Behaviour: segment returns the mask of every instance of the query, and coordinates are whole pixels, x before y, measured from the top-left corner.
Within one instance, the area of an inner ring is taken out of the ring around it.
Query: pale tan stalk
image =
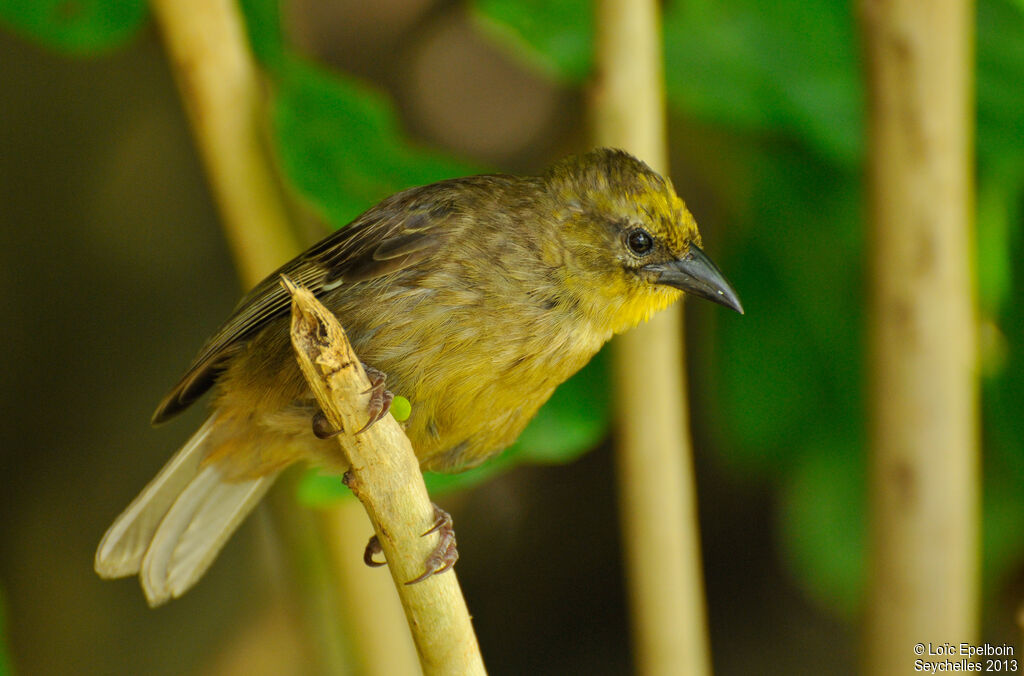
[[[247,287],[253,286],[283,262],[297,254],[300,248],[290,228],[286,203],[269,154],[264,133],[265,110],[257,71],[247,44],[244,25],[234,0],[151,0],[151,6],[162,35],[222,219],[240,275]]]
[[[396,420],[388,415],[360,433],[339,433],[336,438],[349,469],[347,483],[370,516],[405,612],[425,675],[483,675],[485,671],[469,615],[454,571],[443,572],[416,584],[405,584],[421,575],[424,563],[438,542],[438,534],[424,535],[434,523],[434,513],[413,448]],[[301,369],[325,416],[337,430],[363,430],[368,418],[369,381],[338,320],[309,292],[282,276],[282,283],[292,296],[292,342]]]
[[[867,60],[870,224],[867,239],[871,261],[870,350],[870,560],[864,673],[879,675],[912,673],[918,645],[974,641],[978,632],[979,476],[977,403],[976,324],[972,265],[973,3],[966,1],[862,0],[860,8]]]
[[[332,565],[336,572],[335,606],[344,609],[344,618],[347,625],[352,627],[350,644],[358,671],[363,676],[413,676],[422,672],[412,637],[406,627],[405,615],[389,575],[380,570],[367,567],[362,560],[363,549],[373,528],[362,505],[356,500],[345,500],[328,508],[318,510],[320,527],[326,538],[324,542]]]
[[[618,469],[623,533],[637,667],[641,674],[701,676],[710,672],[699,536],[683,357],[684,343],[681,306],[657,315],[652,321],[615,339],[614,365],[618,424]],[[629,150],[662,173],[667,172],[667,163],[659,4],[653,0],[601,0],[597,15],[597,70],[593,107],[597,144]]]

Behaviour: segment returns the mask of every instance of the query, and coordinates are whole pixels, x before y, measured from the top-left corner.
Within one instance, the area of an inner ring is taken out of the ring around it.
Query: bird
[[[306,384],[295,361],[289,338],[289,296],[279,283],[281,274],[310,289],[339,319],[374,383],[381,416],[392,391],[410,400],[412,411],[403,425],[423,471],[454,472],[475,466],[508,447],[558,386],[585,365],[611,337],[645,321],[686,294],[744,313],[736,292],[704,251],[696,221],[668,179],[622,149],[599,148],[560,160],[535,177],[492,174],[450,179],[393,194],[281,267],[244,296],[227,320],[205,343],[183,376],[157,407],[151,422],[163,424],[212,389],[211,415],[108,529],[97,550],[94,569],[105,579],[137,575],[152,607],[182,595],[202,577],[228,539],[285,468],[301,460],[342,475],[348,469]]]

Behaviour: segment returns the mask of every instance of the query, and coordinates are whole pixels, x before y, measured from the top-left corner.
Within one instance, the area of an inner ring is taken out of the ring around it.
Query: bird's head
[[[667,180],[624,151],[603,148],[563,160],[551,168],[545,176],[549,191],[559,208],[558,220],[566,288],[585,313],[603,329],[616,333],[627,330],[674,302],[685,292],[743,312],[739,299],[716,265],[700,250],[701,240],[695,220]]]

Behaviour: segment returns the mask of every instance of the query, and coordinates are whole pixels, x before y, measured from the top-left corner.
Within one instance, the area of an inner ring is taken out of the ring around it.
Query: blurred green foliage
[[[402,132],[390,101],[367,85],[320,67],[296,52],[285,41],[281,31],[277,2],[273,0],[244,0],[243,5],[253,49],[270,76],[272,85],[271,112],[277,153],[287,177],[328,223],[341,228],[367,208],[393,193],[408,187],[472,173],[480,173],[480,168],[435,152],[416,147]]]
[[[722,222],[705,225],[722,249],[719,261],[741,293],[748,313],[742,320],[719,320],[710,360],[716,372],[696,371],[693,390],[702,393],[723,466],[745,480],[772,482],[778,489],[778,537],[783,560],[812,598],[842,614],[855,613],[863,578],[865,447],[863,427],[864,344],[863,99],[855,17],[848,2],[828,1],[691,0],[667,3],[663,17],[668,101],[675,129],[707,131],[700,140],[677,141],[689,152],[699,147],[703,183],[726,207]],[[1024,283],[1012,264],[1020,258],[1024,192],[1024,6],[1021,0],[981,0],[977,7],[977,267],[981,317],[985,467],[984,576],[988,589],[996,588],[1024,555],[1024,428],[1024,307],[1011,301],[1024,295]],[[414,145],[402,132],[390,102],[367,85],[319,67],[295,51],[282,37],[276,0],[242,0],[253,49],[269,75],[276,152],[293,186],[336,228],[382,197],[408,186],[479,171],[477,167]],[[474,0],[473,11],[482,31],[528,64],[562,83],[583,84],[592,72],[593,20],[590,0]],[[470,474],[428,478],[435,490],[451,489],[502,470],[518,461],[559,462],[574,458],[606,435],[609,415],[606,364],[601,357],[557,392],[512,450]],[[0,21],[34,40],[73,55],[103,52],[126,42],[145,21],[143,0],[0,0]],[[336,478],[311,475],[300,491],[303,499],[317,504],[346,493]]]
[[[718,437],[721,463],[743,477],[774,482],[778,488],[778,533],[783,560],[812,597],[844,615],[855,612],[863,580],[865,448],[863,427],[864,267],[862,163],[864,152],[863,97],[855,15],[847,2],[693,0],[667,3],[663,20],[668,101],[675,128],[712,130],[714,147],[703,147],[703,180],[729,207],[723,227],[728,248],[720,262],[742,295],[747,312],[742,321],[721,321],[714,346],[717,373],[697,372],[693,390],[713,399],[704,403]],[[1024,390],[1024,308],[1009,302],[1024,295],[1024,286],[1012,263],[1020,258],[1024,156],[1024,4],[1018,0],[981,0],[977,7],[977,266],[981,313],[985,466],[984,580],[991,591],[1024,556],[1024,447],[1024,418],[1019,412]],[[590,32],[590,3],[580,0],[553,0],[531,3],[529,16],[520,20],[516,0],[477,0],[476,9],[519,38],[502,43],[544,50],[546,44],[589,45],[585,36],[555,38],[550,31]],[[563,64],[559,77],[579,82],[591,69],[574,56],[553,52],[524,59],[525,63]]]
[[[119,47],[133,37],[144,23],[148,15],[146,0],[0,0],[0,20],[22,35],[49,47],[73,55],[89,55]]]
[[[478,169],[439,154],[413,147],[400,133],[395,113],[388,102],[376,92],[357,82],[340,77],[299,58],[289,58],[277,74],[272,111],[278,155],[285,171],[295,186],[318,208],[325,219],[336,227],[345,225],[369,206],[402,189],[468,173],[479,173]]]
[[[517,3],[504,0],[476,0],[473,6],[475,19],[482,30],[511,51],[520,59],[529,59],[548,76],[569,83],[580,83],[590,74],[593,47],[593,16],[590,10],[592,0],[523,0]]]
[[[731,2],[675,2],[666,9],[664,23],[667,91],[672,108],[681,114],[740,131],[796,137],[832,164],[848,166],[858,161],[863,139],[855,34],[849,3],[781,0],[770,5],[752,0],[735,0]]]

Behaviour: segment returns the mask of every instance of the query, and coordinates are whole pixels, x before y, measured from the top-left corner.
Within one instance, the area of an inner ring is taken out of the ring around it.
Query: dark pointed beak
[[[687,253],[675,261],[647,265],[643,269],[653,274],[655,283],[667,285],[684,291],[688,294],[700,297],[722,305],[743,315],[744,311],[735,291],[718,268],[698,246],[691,244]]]

